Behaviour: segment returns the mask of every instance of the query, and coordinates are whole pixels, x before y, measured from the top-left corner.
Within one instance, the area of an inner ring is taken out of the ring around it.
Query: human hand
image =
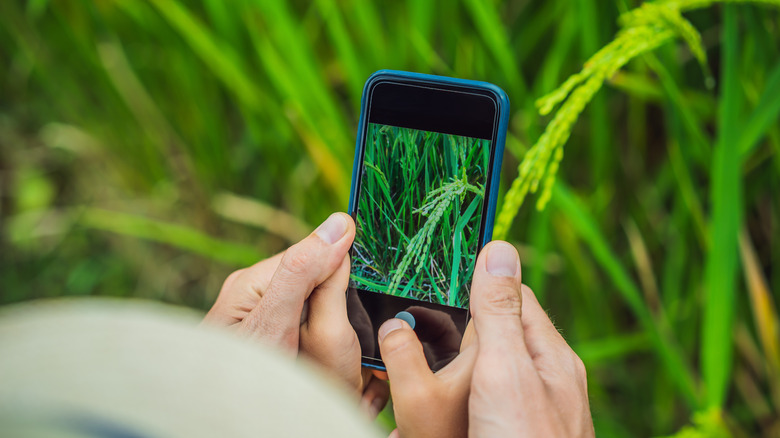
[[[350,267],[348,252],[355,235],[355,226],[351,217],[343,213],[335,213],[307,237],[282,253],[231,274],[224,283],[215,303],[204,319],[204,323],[232,328],[244,336],[279,347],[293,354],[301,354],[314,360],[364,396],[363,404],[375,416],[389,397],[386,384],[372,377],[370,372],[361,370],[358,338],[347,317],[346,296]]]
[[[583,363],[561,336],[539,304],[530,288],[521,284],[521,268],[516,249],[506,242],[492,242],[485,247],[477,261],[471,295],[471,308],[479,349],[474,368],[468,405],[469,437],[496,437],[500,436],[537,437],[541,436],[592,437],[594,432],[588,401],[586,373]]]
[[[461,354],[435,375],[427,368],[422,346],[412,330],[405,322],[395,319],[386,322],[379,330],[380,347],[390,381],[398,429],[392,434],[405,437],[454,437],[467,435],[474,437],[518,436],[594,436],[589,410],[584,365],[568,346],[539,305],[530,289],[522,284],[519,258],[514,247],[505,242],[490,242],[481,252],[476,263],[471,292],[472,319],[466,329],[461,346]]]
[[[417,323],[414,331],[405,321],[396,318],[387,321],[380,327],[378,334],[380,350],[387,373],[375,372],[379,376],[389,378],[397,427],[390,437],[454,437],[465,436],[467,431],[467,405],[470,382],[477,351],[471,325],[467,325],[463,338],[448,314],[418,306],[405,309],[413,315]],[[439,368],[443,362],[447,364],[434,374],[429,367]],[[461,354],[451,358],[459,349]]]

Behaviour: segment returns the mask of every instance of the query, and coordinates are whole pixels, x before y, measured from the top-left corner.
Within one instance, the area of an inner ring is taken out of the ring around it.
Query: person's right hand
[[[472,287],[471,308],[479,349],[472,379],[469,406],[469,437],[593,437],[594,431],[588,401],[585,367],[580,359],[563,339],[539,304],[530,288],[521,284],[520,262],[515,248],[506,242],[493,242],[486,246],[478,260]]]
[[[435,375],[427,367],[422,347],[413,330],[403,321],[396,319],[389,320],[379,329],[380,347],[390,380],[393,402],[398,428],[391,436],[414,437],[452,437],[468,435],[472,437],[559,436],[590,437],[594,435],[588,400],[584,365],[557,331],[528,287],[522,285],[519,256],[513,246],[505,242],[495,241],[485,246],[477,259],[471,291],[471,320],[462,341],[461,354]]]

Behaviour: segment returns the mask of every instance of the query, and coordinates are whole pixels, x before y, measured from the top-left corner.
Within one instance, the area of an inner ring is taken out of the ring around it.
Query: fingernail
[[[401,319],[393,318],[384,323],[380,328],[378,332],[378,337],[380,342],[390,333],[397,330],[402,328],[404,323]]]
[[[495,276],[510,277],[514,277],[517,273],[519,262],[516,250],[511,244],[499,241],[490,245],[487,257],[486,264],[487,272]]]
[[[346,233],[348,225],[346,219],[340,213],[334,213],[329,216],[329,218],[318,227],[315,232],[322,240],[329,244],[333,244],[337,241]]]

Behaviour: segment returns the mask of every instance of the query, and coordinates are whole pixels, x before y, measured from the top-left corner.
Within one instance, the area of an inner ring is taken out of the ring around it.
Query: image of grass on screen
[[[490,140],[474,138],[370,123],[368,129],[362,172],[362,179],[357,208],[357,231],[352,254],[351,287],[445,305],[463,308],[468,308],[469,289],[479,244],[483,200],[490,155]]]

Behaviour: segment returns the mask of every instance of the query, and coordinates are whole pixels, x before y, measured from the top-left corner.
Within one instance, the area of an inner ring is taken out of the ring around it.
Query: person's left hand
[[[308,237],[279,254],[233,273],[226,279],[214,305],[203,320],[207,324],[231,327],[241,334],[281,348],[294,354],[300,353],[314,360],[363,395],[362,406],[374,417],[387,401],[389,391],[386,383],[376,378],[367,370],[361,370],[360,347],[357,336],[347,318],[346,293],[350,271],[348,252],[355,235],[355,226],[351,217],[343,213],[334,213]]]

